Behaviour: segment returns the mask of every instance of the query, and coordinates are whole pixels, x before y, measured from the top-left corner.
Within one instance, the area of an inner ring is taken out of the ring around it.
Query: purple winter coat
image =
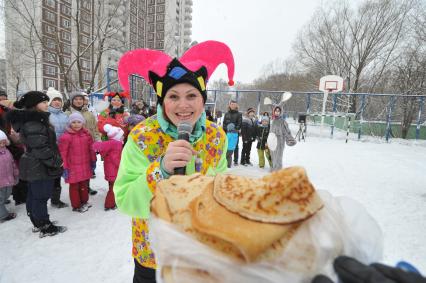
[[[67,183],[76,183],[82,181],[89,180],[92,175],[91,163],[96,161],[96,155],[92,148],[93,140],[89,131],[84,128],[76,132],[68,127],[59,140],[59,148],[63,161],[63,168],[68,170],[69,177],[64,181]]]
[[[100,153],[104,161],[104,170],[105,180],[110,181],[115,181],[120,163],[121,156],[123,145],[121,141],[111,139],[106,141],[100,142],[96,142],[93,144],[93,148],[95,151]]]
[[[4,148],[0,148],[0,188],[8,187],[13,186],[17,183],[19,172],[15,162],[13,159],[12,155],[6,147],[2,147]]]

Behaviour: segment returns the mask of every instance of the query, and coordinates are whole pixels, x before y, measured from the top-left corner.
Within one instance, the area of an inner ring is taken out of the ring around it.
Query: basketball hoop
[[[324,124],[325,113],[327,98],[329,93],[337,93],[342,91],[343,89],[343,83],[344,81],[342,77],[334,75],[328,75],[321,78],[319,84],[319,90],[323,92],[324,94],[323,98],[322,113],[320,130],[320,134],[322,132],[323,122]]]

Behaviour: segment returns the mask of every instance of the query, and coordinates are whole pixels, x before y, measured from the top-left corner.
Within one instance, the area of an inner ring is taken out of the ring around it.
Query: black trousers
[[[27,213],[30,217],[33,223],[36,227],[40,227],[45,224],[49,223],[49,216],[47,208],[47,201],[51,196],[54,183],[54,180],[38,180],[34,181],[28,182],[28,192],[26,204]]]
[[[14,201],[18,204],[23,203],[25,203],[27,198],[27,193],[28,189],[27,186],[27,182],[22,180],[18,180],[20,181],[14,186],[13,185],[12,193]]]
[[[54,179],[54,185],[52,193],[51,202],[53,204],[58,204],[60,200],[61,192],[61,177]]]
[[[243,147],[241,155],[241,164],[246,164],[250,163],[250,156],[252,144],[252,141],[247,141],[243,142]]]
[[[154,269],[145,267],[139,264],[135,258],[134,260],[135,268],[134,272],[133,283],[156,283],[156,270]]]

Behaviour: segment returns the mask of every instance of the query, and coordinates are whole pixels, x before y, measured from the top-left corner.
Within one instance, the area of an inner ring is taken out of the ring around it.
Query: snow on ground
[[[329,138],[329,129],[325,128],[320,132],[319,126],[309,126],[306,142],[301,141],[295,147],[286,147],[284,155],[284,166],[300,165],[305,167],[312,182],[316,188],[330,191],[334,195],[345,195],[360,201],[378,222],[384,233],[384,262],[392,265],[402,259],[409,261],[426,274],[426,173],[426,141],[410,141],[392,140],[388,144],[381,139],[365,138],[358,142],[355,135],[351,135],[349,142],[345,143],[345,132],[338,132],[333,139]],[[107,184],[103,179],[102,163],[98,161],[97,178],[91,181],[93,188],[98,190],[98,194],[89,200],[94,205],[86,214],[73,213],[70,208],[60,209],[48,208],[51,218],[68,227],[69,231],[54,237],[41,238],[31,232],[31,226],[22,205],[16,207],[12,204],[7,208],[18,213],[18,218],[7,223],[0,224],[0,283],[41,282],[73,282],[130,282],[133,274],[133,264],[131,256],[131,234],[130,219],[116,211],[103,211],[103,205]],[[254,143],[251,160],[256,165],[251,167],[238,166],[230,169],[233,173],[254,176],[261,176],[268,173],[268,169],[260,169],[256,166],[258,158]],[[67,186],[63,186],[62,199],[69,203]],[[298,125],[291,125],[293,135],[298,131]]]

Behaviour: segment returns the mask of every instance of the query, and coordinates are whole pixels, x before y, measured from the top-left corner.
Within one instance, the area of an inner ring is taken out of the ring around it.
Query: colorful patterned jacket
[[[120,211],[133,217],[132,222],[132,240],[133,244],[132,255],[141,265],[150,268],[156,268],[155,258],[149,244],[147,220],[150,214],[150,202],[156,187],[156,183],[163,178],[160,163],[168,144],[174,140],[170,135],[165,133],[170,131],[163,119],[159,119],[154,115],[137,125],[129,135],[128,140],[123,150],[118,175],[114,185],[116,203]],[[227,168],[226,156],[227,146],[226,136],[222,129],[212,122],[206,120],[204,115],[202,130],[198,138],[192,142],[193,147],[199,154],[193,157],[186,167],[186,174],[189,175],[198,172],[208,175],[214,175],[219,172],[224,172]]]

